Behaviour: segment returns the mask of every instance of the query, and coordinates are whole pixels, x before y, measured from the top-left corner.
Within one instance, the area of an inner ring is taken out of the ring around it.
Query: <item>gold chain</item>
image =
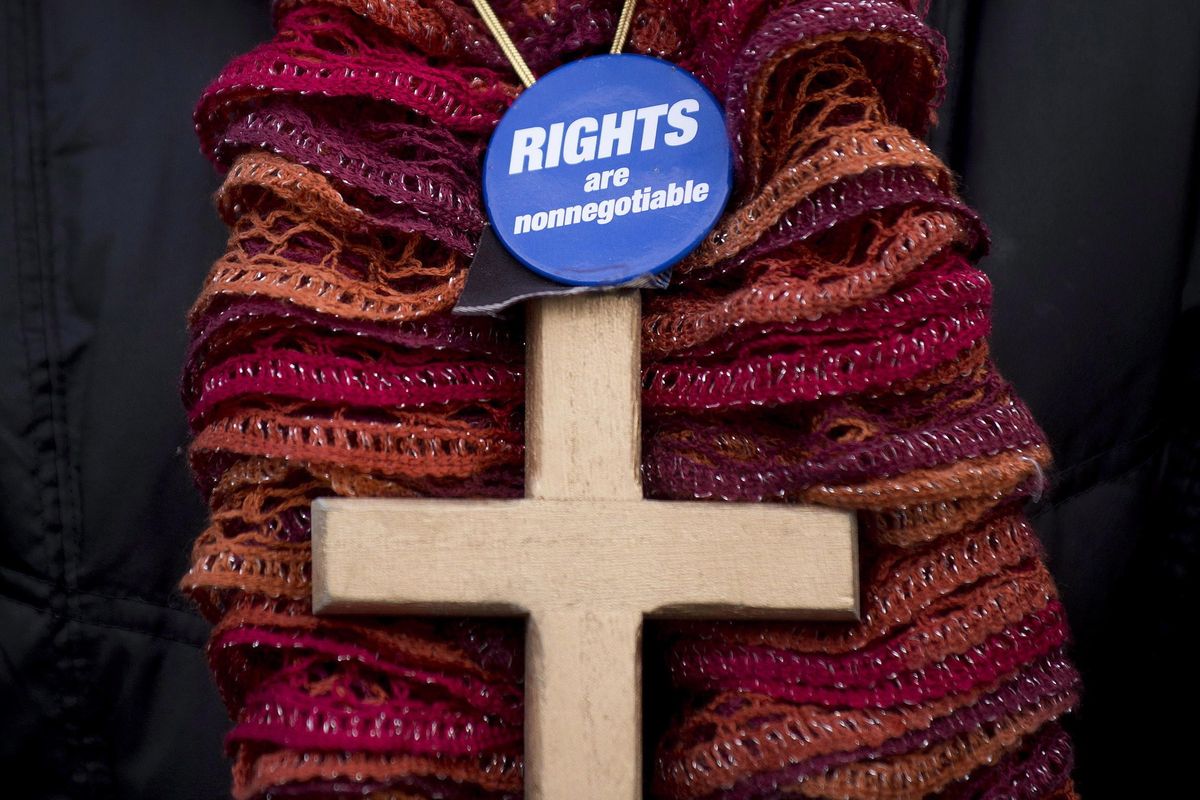
[[[473,0],[474,5],[482,20],[495,39],[525,87],[531,86],[536,79],[487,0]],[[628,37],[637,0],[625,0],[616,28],[610,53],[617,54],[622,51]]]

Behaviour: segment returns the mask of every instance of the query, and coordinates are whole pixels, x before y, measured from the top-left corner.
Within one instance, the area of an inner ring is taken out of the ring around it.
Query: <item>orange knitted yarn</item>
[[[499,465],[519,463],[522,454],[518,443],[486,417],[460,415],[457,408],[443,414],[395,411],[382,413],[380,421],[347,419],[340,410],[248,408],[235,415],[221,418],[199,432],[192,445],[193,458],[198,462],[216,453],[298,459],[305,462],[352,467],[363,472],[398,477],[441,479],[466,477]]]
[[[905,500],[919,494],[926,503],[977,498],[981,499],[992,498],[996,500],[1012,492],[1025,481],[1040,474],[1049,463],[1049,451],[1043,446],[1037,446],[1024,450],[1017,450],[928,470],[915,470],[897,479],[884,478],[853,485],[822,486],[802,492],[799,497],[808,502],[847,508],[872,510],[893,508],[902,505]]]
[[[967,235],[956,218],[947,212],[906,210],[899,213],[880,212],[844,231],[838,230],[753,262],[729,289],[703,284],[691,291],[649,296],[644,319],[644,344],[647,356],[660,356],[706,343],[733,326],[778,323],[802,319],[814,319],[853,307],[884,293],[901,279],[950,246],[967,242]]]
[[[239,296],[259,296],[299,304],[336,316],[392,322],[422,317],[450,309],[461,291],[467,260],[460,254],[437,247],[419,235],[382,235],[377,232],[356,233],[338,226],[351,220],[366,225],[330,190],[323,178],[296,166],[287,172],[305,176],[292,183],[291,205],[261,212],[262,202],[236,217],[226,254],[215,264],[190,316],[194,321],[204,315],[215,302]],[[242,157],[221,191],[226,202],[236,191],[245,191],[260,173],[250,157]],[[314,183],[303,195],[297,191],[303,183]],[[267,169],[264,177],[275,174],[274,169]]]
[[[786,211],[818,187],[883,166],[915,167],[928,171],[935,180],[949,181],[945,168],[925,144],[906,131],[883,123],[883,111],[874,87],[852,54],[836,46],[807,62],[802,58],[788,64],[795,71],[779,77],[782,83],[771,91],[763,80],[749,102],[747,126],[754,126],[762,116],[770,116],[773,124],[769,129],[779,138],[772,140],[748,133],[745,151],[747,170],[746,199],[725,216],[701,246],[678,267],[685,274],[729,258],[761,237]],[[765,108],[760,104],[770,101],[775,107]]]
[[[509,626],[317,619],[311,615],[310,503],[319,496],[511,495],[519,491],[522,459],[518,336],[512,324],[450,320],[447,315],[460,290],[469,254],[443,245],[429,236],[426,227],[406,228],[413,215],[386,193],[431,191],[451,219],[479,194],[461,188],[462,162],[440,161],[414,138],[422,128],[405,110],[394,109],[376,70],[390,70],[372,49],[399,52],[389,34],[344,14],[278,7],[281,23],[277,62],[266,61],[271,46],[237,67],[240,76],[217,87],[199,113],[201,126],[259,124],[252,107],[264,91],[243,77],[263,66],[265,79],[284,81],[313,70],[318,80],[361,74],[366,82],[332,90],[376,97],[352,116],[370,121],[356,152],[338,138],[341,162],[328,159],[332,144],[313,148],[311,162],[292,160],[264,140],[277,133],[279,146],[309,147],[323,133],[294,126],[330,114],[328,98],[311,102],[311,118],[282,108],[274,131],[265,132],[263,147],[238,149],[217,135],[207,140],[233,163],[217,198],[219,210],[232,229],[227,252],[215,265],[189,317],[196,339],[184,381],[184,397],[197,432],[190,456],[214,514],[209,528],[195,542],[193,564],[181,585],[214,622],[210,659],[223,697],[236,723],[228,748],[235,755],[234,794],[239,799],[274,793],[282,785],[306,785],[313,794],[338,794],[317,786],[373,781],[416,796],[472,791],[511,797],[520,787],[520,644]],[[439,116],[471,127],[512,90],[489,80],[480,84],[410,61],[399,69],[440,91],[473,97],[482,104],[468,112],[447,108]],[[373,152],[402,159],[411,151],[424,159],[420,175],[384,174],[374,167]],[[370,185],[346,183],[344,173],[321,171],[360,163]],[[372,752],[350,753],[351,743],[364,742]],[[460,242],[469,230],[444,239]]]
[[[1026,757],[1025,744],[1076,702],[1075,674],[1060,652],[1065,633],[1055,589],[1017,501],[1042,490],[1051,456],[1026,409],[992,368],[983,336],[990,291],[968,263],[983,252],[981,225],[956,199],[946,168],[915,136],[921,133],[920,99],[935,97],[940,65],[934,52],[891,3],[858,0],[828,3],[728,3],[711,18],[686,3],[651,3],[651,23],[635,43],[697,68],[725,99],[740,152],[739,195],[706,242],[678,267],[672,289],[646,299],[646,484],[654,496],[811,502],[859,511],[863,553],[864,618],[854,626],[796,624],[676,625],[668,632],[668,674],[693,699],[659,748],[655,792],[673,798],[836,797],[921,797],[967,778],[986,784],[992,763]],[[1070,791],[1064,770],[1039,772],[1029,797]],[[1045,658],[1027,679],[1019,670]]]
[[[340,780],[351,784],[369,782],[386,783],[397,778],[426,777],[479,787],[481,792],[517,793],[522,784],[519,763],[499,756],[481,761],[477,758],[450,759],[439,757],[408,756],[399,754],[371,754],[347,752],[298,752],[285,749],[259,754],[243,748],[233,768],[233,797],[237,800],[247,800],[265,795],[274,786],[322,780],[331,781]],[[421,792],[414,796],[429,797]]]
[[[1067,696],[1002,719],[989,728],[970,732],[922,751],[880,760],[834,768],[825,774],[801,781],[796,788],[797,794],[815,798],[842,797],[858,799],[881,798],[892,800],[935,793],[1019,747],[1023,739],[1070,708],[1076,698]]]
[[[682,741],[665,745],[687,751],[669,755],[668,766],[656,776],[658,788],[670,794],[695,793],[702,797],[726,783],[731,774],[753,771],[765,771],[830,753],[877,747],[908,732],[925,730],[936,720],[974,703],[995,687],[983,687],[972,692],[920,705],[867,712],[828,711],[812,705],[796,706],[749,694],[716,696],[691,719],[696,729],[682,728],[678,733]],[[990,737],[983,731],[946,743],[951,753],[937,753],[931,761],[925,753],[913,753],[911,762],[890,765],[881,760],[872,760],[866,769],[876,769],[881,778],[889,772],[904,771],[910,781],[941,758],[960,771],[959,778],[1018,743],[1020,736],[1062,713],[1074,702],[1074,695],[1067,693],[1000,723],[1005,726]],[[736,751],[682,743],[695,732],[704,740],[753,742],[755,747],[739,747]],[[839,781],[833,769],[823,775],[836,784],[829,792],[816,797],[843,797],[858,775],[852,773]],[[924,796],[927,792],[923,787],[914,787],[904,797]],[[798,790],[811,778],[797,783]],[[699,731],[713,727],[714,734]]]
[[[1043,490],[1051,454],[1030,413],[992,365],[986,339],[992,286],[975,264],[988,248],[985,227],[956,194],[953,176],[922,140],[945,84],[943,45],[918,16],[919,0],[642,0],[634,19],[629,48],[675,61],[698,76],[724,105],[737,165],[734,199],[711,233],[675,270],[671,288],[644,297],[644,485],[652,498],[810,503],[857,511],[860,525],[862,617],[857,623],[671,623],[647,664],[664,664],[677,708],[653,763],[653,796],[677,799],[974,797],[1072,797],[1069,739],[1055,721],[1075,705],[1079,679],[1067,658],[1065,613],[1020,503]],[[522,791],[522,653],[519,628],[506,621],[316,618],[311,609],[311,501],[324,496],[519,496],[522,482],[522,359],[519,320],[469,320],[452,316],[482,222],[478,163],[487,134],[518,90],[505,59],[468,4],[439,0],[278,0],[275,39],[233,61],[203,96],[195,118],[205,152],[227,174],[216,204],[231,233],[188,318],[193,336],[181,391],[195,432],[190,458],[212,512],[181,585],[214,624],[208,657],[235,726],[229,738],[235,798],[516,799]],[[609,46],[620,4],[574,0],[518,0],[494,4],[513,40],[536,73]]]

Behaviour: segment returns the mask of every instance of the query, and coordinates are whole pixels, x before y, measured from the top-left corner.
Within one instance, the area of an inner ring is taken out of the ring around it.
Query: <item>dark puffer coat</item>
[[[220,740],[228,724],[203,661],[206,626],[174,590],[204,513],[185,466],[186,425],[175,390],[185,344],[184,313],[224,238],[209,199],[216,183],[193,138],[190,111],[204,84],[228,59],[269,35],[266,3],[243,0],[184,2],[7,0],[0,7],[0,552],[0,764],[10,797],[211,800],[227,796],[228,774]],[[994,232],[993,255],[983,264],[996,285],[994,348],[998,362],[1048,430],[1057,460],[1053,491],[1036,507],[1035,518],[1069,609],[1086,688],[1075,723],[1083,795],[1106,797],[1167,787],[1189,755],[1189,736],[1167,734],[1169,724],[1190,732],[1199,714],[1186,653],[1199,632],[1196,582],[1200,574],[1200,154],[1200,4],[1184,0],[1147,4],[1129,0],[991,0],[966,3],[935,1],[930,19],[947,35],[952,56],[950,92],[933,140]]]

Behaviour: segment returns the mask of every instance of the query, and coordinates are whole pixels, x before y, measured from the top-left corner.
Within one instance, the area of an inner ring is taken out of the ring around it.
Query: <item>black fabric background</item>
[[[220,741],[228,725],[201,655],[206,626],[174,589],[205,514],[185,468],[186,425],[175,391],[185,344],[184,314],[225,237],[209,199],[218,182],[197,148],[189,117],[195,98],[226,61],[269,35],[266,3],[248,0],[68,2],[64,0],[4,0],[0,15],[0,601],[0,768],[19,798],[213,799],[227,796],[228,772]],[[1185,653],[1198,631],[1196,582],[1200,545],[1200,426],[1195,419],[1200,376],[1200,269],[1197,242],[1197,131],[1200,106],[1200,5],[1189,0],[1005,0],[934,2],[930,20],[948,37],[952,57],[950,94],[932,138],[993,230],[994,252],[984,265],[997,287],[993,339],[997,359],[1049,432],[1057,460],[1053,490],[1033,511],[1069,609],[1086,683],[1083,710],[1072,723],[1080,745],[1080,788],[1092,798],[1170,787],[1173,767],[1185,765],[1198,712]]]

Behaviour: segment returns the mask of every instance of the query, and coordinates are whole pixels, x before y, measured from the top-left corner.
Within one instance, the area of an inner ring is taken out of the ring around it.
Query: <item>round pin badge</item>
[[[514,101],[495,129],[485,156],[483,184],[485,206],[496,236],[518,261],[542,276],[571,285],[620,285],[667,270],[694,249],[717,221],[728,199],[732,181],[732,156],[722,111],[714,96],[688,72],[659,59],[631,54],[594,56],[569,63],[540,78]]]

